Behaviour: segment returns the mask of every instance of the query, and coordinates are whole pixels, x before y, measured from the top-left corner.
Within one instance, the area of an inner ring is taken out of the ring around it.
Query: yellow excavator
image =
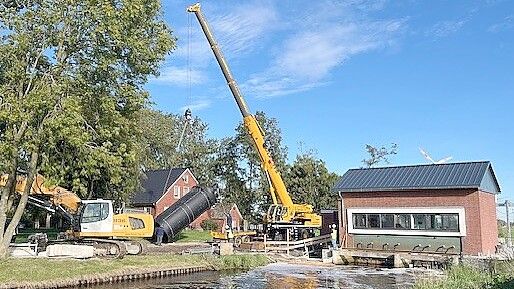
[[[118,258],[122,258],[126,254],[140,254],[144,252],[144,243],[137,239],[152,237],[154,232],[154,220],[152,215],[144,213],[126,213],[116,214],[111,200],[98,199],[94,200],[82,200],[74,193],[62,187],[48,185],[44,177],[38,174],[31,186],[28,200],[29,204],[42,208],[52,213],[56,213],[64,217],[72,227],[67,231],[64,239],[52,243],[57,245],[64,244],[89,245],[94,247],[94,255]],[[15,190],[21,195],[28,183],[26,178],[22,176],[17,176]],[[0,187],[5,186],[9,175],[1,175],[0,180]]]
[[[270,235],[278,235],[283,237],[283,229],[293,229],[300,234],[299,238],[310,236],[313,228],[320,228],[322,224],[322,220],[320,215],[314,213],[312,205],[308,204],[295,204],[292,199],[287,190],[283,180],[266,148],[264,138],[264,134],[255,117],[251,114],[234,78],[222,53],[201,10],[200,4],[198,3],[188,7],[187,12],[194,13],[208,41],[216,59],[227,82],[229,88],[236,102],[243,117],[245,127],[252,139],[255,147],[260,157],[261,164],[270,184],[270,191],[273,203],[268,210],[265,219],[268,228],[275,231]]]

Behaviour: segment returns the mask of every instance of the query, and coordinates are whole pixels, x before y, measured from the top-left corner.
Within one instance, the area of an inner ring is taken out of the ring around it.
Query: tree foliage
[[[161,17],[160,2],[155,0],[117,0],[113,1],[55,0],[16,0],[1,2],[0,7],[0,120],[0,172],[10,174],[6,186],[2,188],[0,202],[0,257],[5,256],[8,243],[25,207],[30,187],[26,188],[19,201],[14,201],[17,197],[12,188],[18,172],[23,169],[29,184],[39,171],[52,180],[75,191],[80,195],[89,197],[101,195],[121,199],[137,185],[137,179],[139,151],[137,130],[134,120],[137,112],[146,104],[148,95],[143,86],[149,75],[156,75],[159,64],[174,46],[175,41]],[[14,211],[11,223],[5,228],[6,213]]]
[[[398,144],[393,143],[388,147],[384,146],[380,147],[376,147],[369,144],[366,144],[365,148],[367,153],[369,154],[369,158],[362,160],[366,167],[370,168],[382,162],[389,164],[389,158],[397,154],[398,148]]]
[[[149,109],[141,110],[138,126],[142,134],[141,142],[143,154],[142,165],[146,170],[163,169],[174,167],[186,167],[191,169],[199,182],[205,185],[212,185],[214,182],[214,174],[213,169],[215,153],[217,149],[217,142],[207,137],[208,125],[196,117],[189,121],[182,116]],[[179,141],[183,131],[184,132],[182,140],[179,148]]]
[[[245,216],[251,216],[255,220],[259,220],[269,204],[271,204],[271,197],[269,193],[269,184],[267,178],[262,169],[259,156],[249,135],[242,122],[236,129],[236,136],[222,140],[219,145],[219,152],[217,156],[215,168],[216,174],[220,182],[224,188],[224,194],[228,202],[233,202],[237,203],[239,208]],[[264,112],[257,112],[255,116],[264,133],[265,142],[267,149],[279,172],[285,173],[287,167],[286,163],[287,159],[287,149],[282,143],[282,135],[276,119],[268,117]]]
[[[331,192],[331,190],[338,178],[337,174],[329,172],[324,161],[316,157],[314,153],[308,152],[298,155],[288,171],[286,179],[286,184],[289,191],[296,203],[303,203],[312,204],[315,210],[335,208],[336,206],[337,195]]]

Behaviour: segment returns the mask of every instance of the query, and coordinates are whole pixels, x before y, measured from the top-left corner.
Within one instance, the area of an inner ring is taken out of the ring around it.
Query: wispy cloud
[[[406,25],[406,19],[399,19],[376,21],[370,20],[355,11],[354,6],[347,5],[343,7],[327,7],[326,11],[322,10],[318,13],[311,13],[303,17],[303,26],[297,27],[293,25],[290,29],[290,36],[280,45],[279,52],[270,63],[269,68],[262,72],[254,74],[243,85],[244,89],[256,97],[268,97],[291,94],[306,91],[329,83],[332,72],[343,64],[345,60],[362,53],[385,48],[394,44],[396,39]],[[361,5],[365,5],[367,1],[354,1]],[[379,9],[378,5],[372,9]]]
[[[258,3],[253,3],[240,6],[232,12],[216,17],[212,23],[213,27],[219,36],[218,40],[224,51],[228,57],[233,57],[250,52],[257,47],[267,32],[276,29],[278,22],[277,12],[272,4]]]
[[[231,58],[236,58],[249,53],[260,47],[260,43],[265,36],[272,30],[276,29],[278,18],[276,9],[271,3],[251,2],[239,5],[235,9],[219,11],[213,11],[209,13],[210,17],[209,23],[213,30],[217,41],[226,57]],[[179,41],[178,50],[173,54],[177,57],[185,59],[190,55],[191,62],[192,66],[198,66],[203,67],[214,60],[211,49],[203,33],[197,26],[196,20],[191,24],[194,26],[191,33],[187,27],[178,28]]]
[[[468,20],[464,19],[466,20],[450,20],[442,21],[438,22],[431,27],[431,28],[427,30],[425,34],[428,36],[433,36],[437,38],[440,38],[448,36],[457,32],[461,29]]]
[[[211,101],[207,99],[200,99],[202,100],[197,100],[190,104],[182,107],[181,106],[180,111],[184,112],[187,109],[189,109],[194,112],[198,112],[199,111],[207,108],[211,106]]]
[[[501,31],[513,29],[514,27],[514,14],[506,17],[501,21],[490,26],[488,29],[489,32],[497,33]]]
[[[204,82],[206,78],[204,74],[201,70],[195,69],[190,70],[186,67],[166,66],[168,67],[163,68],[160,75],[156,78],[152,79],[151,82],[162,84],[170,85],[185,86],[189,85],[189,83],[194,84],[198,84]]]

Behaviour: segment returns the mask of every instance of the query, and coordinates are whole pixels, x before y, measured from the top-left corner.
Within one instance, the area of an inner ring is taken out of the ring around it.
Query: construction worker
[[[227,225],[225,228],[226,230],[227,238],[228,242],[233,242],[234,235],[233,234],[231,227]]]
[[[162,246],[162,240],[165,232],[163,228],[159,225],[156,228],[156,245],[161,246]]]
[[[333,250],[337,249],[337,238],[338,236],[336,226],[337,225],[333,224],[331,226],[331,238],[332,248]]]

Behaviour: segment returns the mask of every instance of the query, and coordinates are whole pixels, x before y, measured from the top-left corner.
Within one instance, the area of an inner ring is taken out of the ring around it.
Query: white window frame
[[[188,187],[183,187],[183,195],[185,195],[190,192],[190,188]]]
[[[173,197],[176,199],[180,199],[180,186],[174,186],[173,193]]]
[[[464,207],[434,207],[430,208],[416,207],[400,207],[396,208],[347,208],[347,221],[348,233],[353,234],[393,235],[425,236],[453,236],[462,237],[466,236],[466,226],[465,211]],[[393,213],[401,214],[458,214],[459,218],[459,232],[436,231],[416,230],[413,229],[414,224],[412,215],[411,216],[411,230],[400,230],[368,229],[357,229],[353,228],[353,214],[395,214]]]
[[[189,175],[188,174],[184,174],[182,178],[185,184],[186,182],[186,184],[189,183]]]

